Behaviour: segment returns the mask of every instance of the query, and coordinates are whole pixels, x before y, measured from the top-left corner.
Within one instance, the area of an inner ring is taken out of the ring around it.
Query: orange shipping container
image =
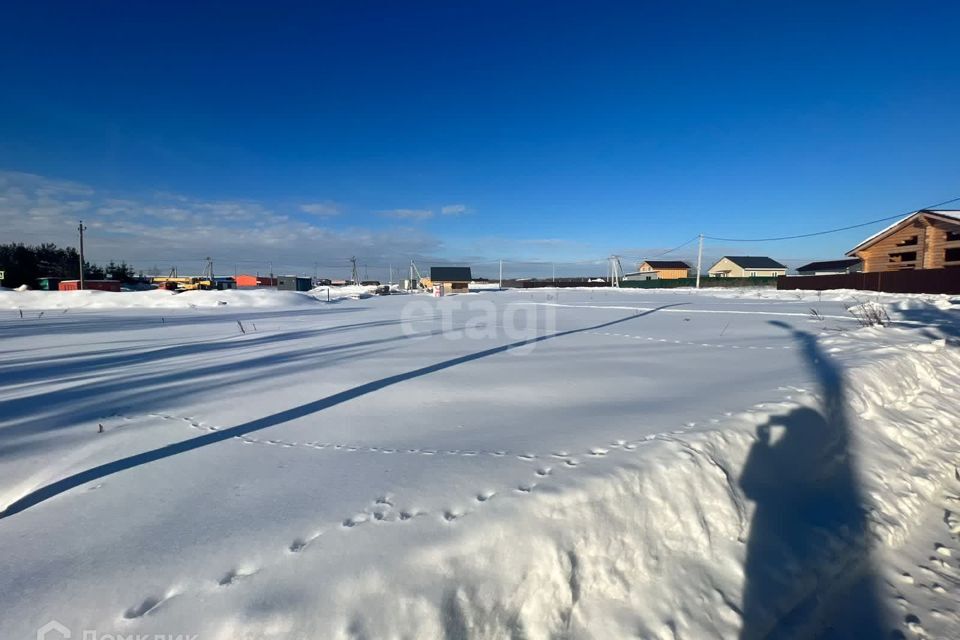
[[[121,282],[112,280],[84,280],[84,289],[89,290],[95,290],[117,292],[121,292]],[[59,291],[74,291],[80,289],[80,285],[79,280],[66,280],[59,283]]]
[[[276,280],[277,279],[263,276],[245,275],[236,275],[235,279],[237,287],[276,286]]]

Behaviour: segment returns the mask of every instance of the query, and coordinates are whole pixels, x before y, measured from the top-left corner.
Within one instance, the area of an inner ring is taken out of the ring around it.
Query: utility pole
[[[351,277],[353,284],[359,284],[359,279],[357,267],[356,260],[355,256],[353,256],[349,259],[352,266]]]
[[[556,281],[555,270],[555,263],[552,263],[552,280],[555,284]]]
[[[390,263],[389,266],[389,278],[388,283],[389,285],[393,285],[393,270],[392,263]]]
[[[79,265],[80,269],[79,282],[79,289],[83,290],[85,286],[84,265],[85,262],[84,257],[84,232],[86,229],[81,220],[78,227],[79,237]]]
[[[206,265],[204,274],[204,278],[210,281],[212,285],[214,279],[213,268],[213,260],[209,256],[205,258],[207,264]]]
[[[620,284],[620,279],[622,276],[622,268],[620,262],[620,256],[616,255],[611,255],[609,259],[609,266],[610,286],[619,288]]]
[[[704,238],[702,232],[699,236],[698,255],[697,263],[696,284],[696,288],[699,289],[700,285],[702,262],[703,240]]]
[[[503,270],[503,261],[501,258],[499,261],[499,277],[498,288],[502,290]]]

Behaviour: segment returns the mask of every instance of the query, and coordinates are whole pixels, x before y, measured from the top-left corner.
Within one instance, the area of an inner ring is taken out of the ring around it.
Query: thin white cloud
[[[323,202],[308,203],[300,205],[300,210],[309,214],[320,217],[330,217],[340,215],[342,212],[340,206],[331,201],[321,201]]]
[[[378,212],[381,217],[414,221],[422,221],[432,218],[434,214],[432,210],[424,209],[392,209]]]
[[[449,216],[455,216],[462,215],[468,212],[468,207],[464,204],[456,203],[458,204],[450,204],[442,206],[440,210],[442,215]]]
[[[125,260],[139,268],[179,266],[197,268],[192,264],[209,255],[226,264],[237,263],[241,269],[265,271],[268,262],[286,264],[291,272],[313,272],[313,263],[349,266],[346,259],[352,255],[361,256],[371,264],[397,262],[435,253],[443,247],[435,237],[420,228],[371,228],[331,229],[320,224],[280,214],[264,204],[250,201],[204,200],[167,193],[156,193],[137,198],[101,193],[88,186],[21,173],[0,171],[0,227],[7,229],[2,240],[32,244],[47,242],[76,247],[78,219],[82,219],[89,230],[85,238],[88,257],[91,261]]]

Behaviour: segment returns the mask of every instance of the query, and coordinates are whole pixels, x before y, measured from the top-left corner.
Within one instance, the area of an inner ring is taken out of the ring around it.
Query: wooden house
[[[657,279],[679,279],[689,277],[690,267],[686,262],[680,261],[666,261],[648,260],[638,264],[637,273],[640,274],[655,272]]]
[[[904,218],[865,240],[846,254],[862,260],[864,273],[922,269],[935,269],[960,265],[960,211],[920,210]]]
[[[472,280],[471,267],[431,267],[430,276],[423,284],[429,288],[434,285],[442,285],[444,294],[455,293],[465,293],[469,291],[469,285]]]
[[[785,275],[787,270],[786,266],[768,257],[762,256],[724,256],[707,271],[711,277],[735,277],[739,278],[760,277],[773,277]]]

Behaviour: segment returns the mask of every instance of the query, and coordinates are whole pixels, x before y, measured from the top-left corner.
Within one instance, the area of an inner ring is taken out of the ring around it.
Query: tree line
[[[76,249],[69,247],[59,247],[51,243],[46,243],[34,246],[12,243],[0,245],[0,270],[5,272],[2,286],[12,288],[25,284],[32,288],[37,287],[38,278],[50,277],[69,280],[79,278],[79,255]],[[135,282],[138,277],[133,268],[124,262],[118,264],[111,260],[105,267],[84,261],[84,278],[92,280],[111,279],[126,283]]]

